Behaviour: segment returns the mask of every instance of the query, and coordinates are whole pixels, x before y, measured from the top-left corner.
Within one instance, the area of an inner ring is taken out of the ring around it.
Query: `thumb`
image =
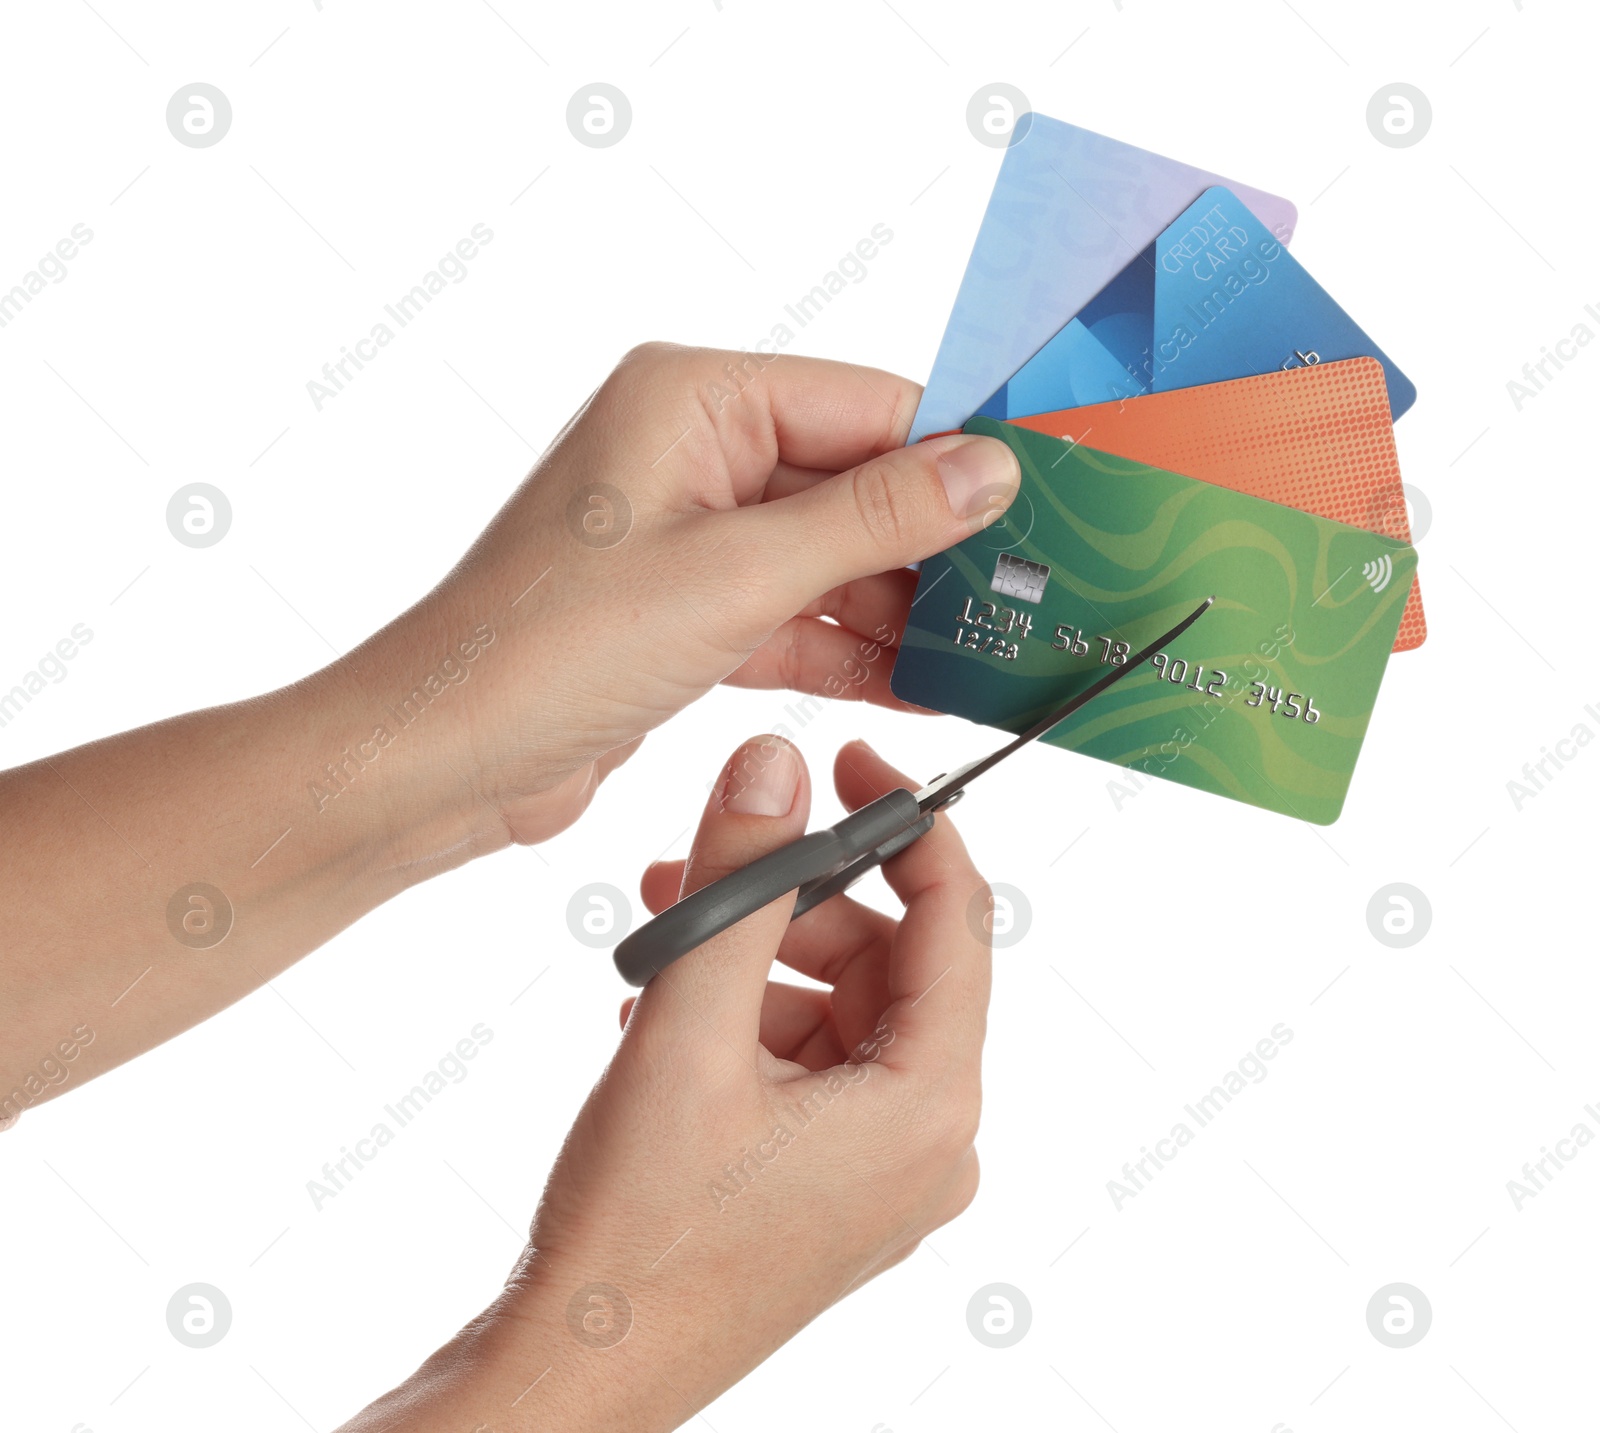
[[[722,1052],[729,1047],[747,1062],[754,1062],[767,975],[792,913],[793,897],[785,895],[657,973],[638,1000],[633,1021],[642,1027],[673,1026],[676,1040]],[[682,895],[687,896],[804,834],[810,799],[809,777],[798,749],[773,734],[747,740],[728,760],[706,806],[685,867]]]
[[[997,519],[1013,501],[1021,477],[1017,457],[1009,446],[995,437],[957,433],[932,438],[875,457],[854,468],[780,500],[741,510],[754,544],[763,554],[768,589],[787,617],[826,592],[852,580],[901,567],[944,550]]]

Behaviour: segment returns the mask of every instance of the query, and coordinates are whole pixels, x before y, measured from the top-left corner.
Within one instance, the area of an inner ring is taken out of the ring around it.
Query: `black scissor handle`
[[[884,795],[830,828],[807,834],[682,899],[623,939],[612,953],[617,970],[630,985],[641,986],[667,965],[790,891],[799,891],[794,914],[798,916],[848,885],[931,829],[933,813],[923,816],[915,793],[899,788]]]

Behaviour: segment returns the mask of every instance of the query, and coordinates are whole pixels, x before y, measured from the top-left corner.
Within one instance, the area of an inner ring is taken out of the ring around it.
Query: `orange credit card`
[[[1383,369],[1375,358],[1361,357],[1008,420],[1011,424],[1355,526],[1408,544],[1412,542]],[[1413,583],[1392,650],[1413,650],[1426,640],[1426,627],[1419,587]]]

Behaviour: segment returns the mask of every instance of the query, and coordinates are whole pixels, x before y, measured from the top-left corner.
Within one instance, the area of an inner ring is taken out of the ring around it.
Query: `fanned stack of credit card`
[[[1050,732],[1045,742],[1128,768],[1115,779],[1137,790],[1147,777],[1169,780],[1322,825],[1339,817],[1391,652],[1419,647],[1427,635],[1392,425],[1417,395],[1395,363],[1288,252],[1296,211],[1289,201],[1035,113],[1017,122],[913,426],[912,439],[959,429],[1005,440],[1021,462],[1021,491],[1001,519],[924,564],[891,682],[900,698],[1017,733],[1154,639],[1210,595],[1215,606],[1166,650]]]

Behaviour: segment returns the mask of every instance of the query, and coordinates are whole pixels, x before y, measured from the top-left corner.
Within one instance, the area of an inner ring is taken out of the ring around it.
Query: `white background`
[[[958,815],[987,875],[1027,892],[1034,924],[997,962],[978,1202],[906,1264],[819,1321],[705,1413],[715,1429],[1386,1429],[1592,1426],[1600,1148],[1586,1150],[1518,1213],[1505,1184],[1600,1099],[1591,898],[1596,745],[1517,811],[1505,783],[1600,704],[1592,641],[1594,348],[1518,412],[1505,385],[1600,302],[1592,277],[1595,22],[1549,0],[1455,5],[1252,0],[1232,5],[809,0],[601,5],[148,4],[67,1],[6,9],[3,288],[81,221],[95,238],[0,337],[4,466],[0,686],[9,687],[79,621],[95,639],[0,737],[0,764],[290,681],[343,651],[433,585],[616,357],[646,337],[748,347],[878,222],[895,237],[793,347],[925,376],[1000,155],[967,132],[966,103],[982,84],[1017,84],[1040,110],[1294,198],[1302,212],[1293,251],[1416,380],[1421,400],[1398,427],[1402,466],[1435,515],[1419,545],[1431,640],[1394,660],[1343,819],[1326,831],[1159,783],[1116,810],[1103,766],[1038,749],[986,779]],[[569,938],[566,903],[588,881],[632,885],[647,860],[681,850],[715,769],[739,738],[787,720],[781,695],[720,692],[648,743],[571,833],[415,889],[208,1025],[27,1116],[1,1140],[6,1227],[0,1425],[21,1430],[329,1429],[395,1381],[491,1297],[511,1263],[558,1141],[613,1044],[621,987],[606,956]],[[479,221],[495,235],[456,285],[320,413],[304,385]],[[854,734],[929,777],[994,742],[976,726],[835,707],[798,733],[816,771]],[[347,1190],[316,1213],[305,1184],[479,1021],[495,1041]],[[1105,1184],[1279,1021],[1295,1032],[1270,1071],[1118,1213]],[[180,547],[164,526],[168,496],[197,479],[229,494],[234,528],[215,549]],[[631,97],[633,130],[613,149],[585,149],[565,129],[568,96],[598,79]],[[167,98],[197,79],[230,96],[233,128],[213,149],[183,148],[165,128]],[[166,1330],[167,1298],[193,1280],[225,1290],[234,1326],[213,1349],[184,1348]],[[1430,96],[1434,126],[1413,148],[1384,148],[1365,127],[1368,97],[1398,79]],[[1434,1323],[1420,1344],[1394,1351],[1367,1331],[1367,1299],[1393,1280],[1424,1290]],[[967,1331],[968,1297],[995,1280],[1025,1291],[1034,1321],[1019,1345],[990,1350]],[[1433,924],[1419,944],[1391,950],[1368,932],[1368,899],[1394,881],[1426,892]]]

